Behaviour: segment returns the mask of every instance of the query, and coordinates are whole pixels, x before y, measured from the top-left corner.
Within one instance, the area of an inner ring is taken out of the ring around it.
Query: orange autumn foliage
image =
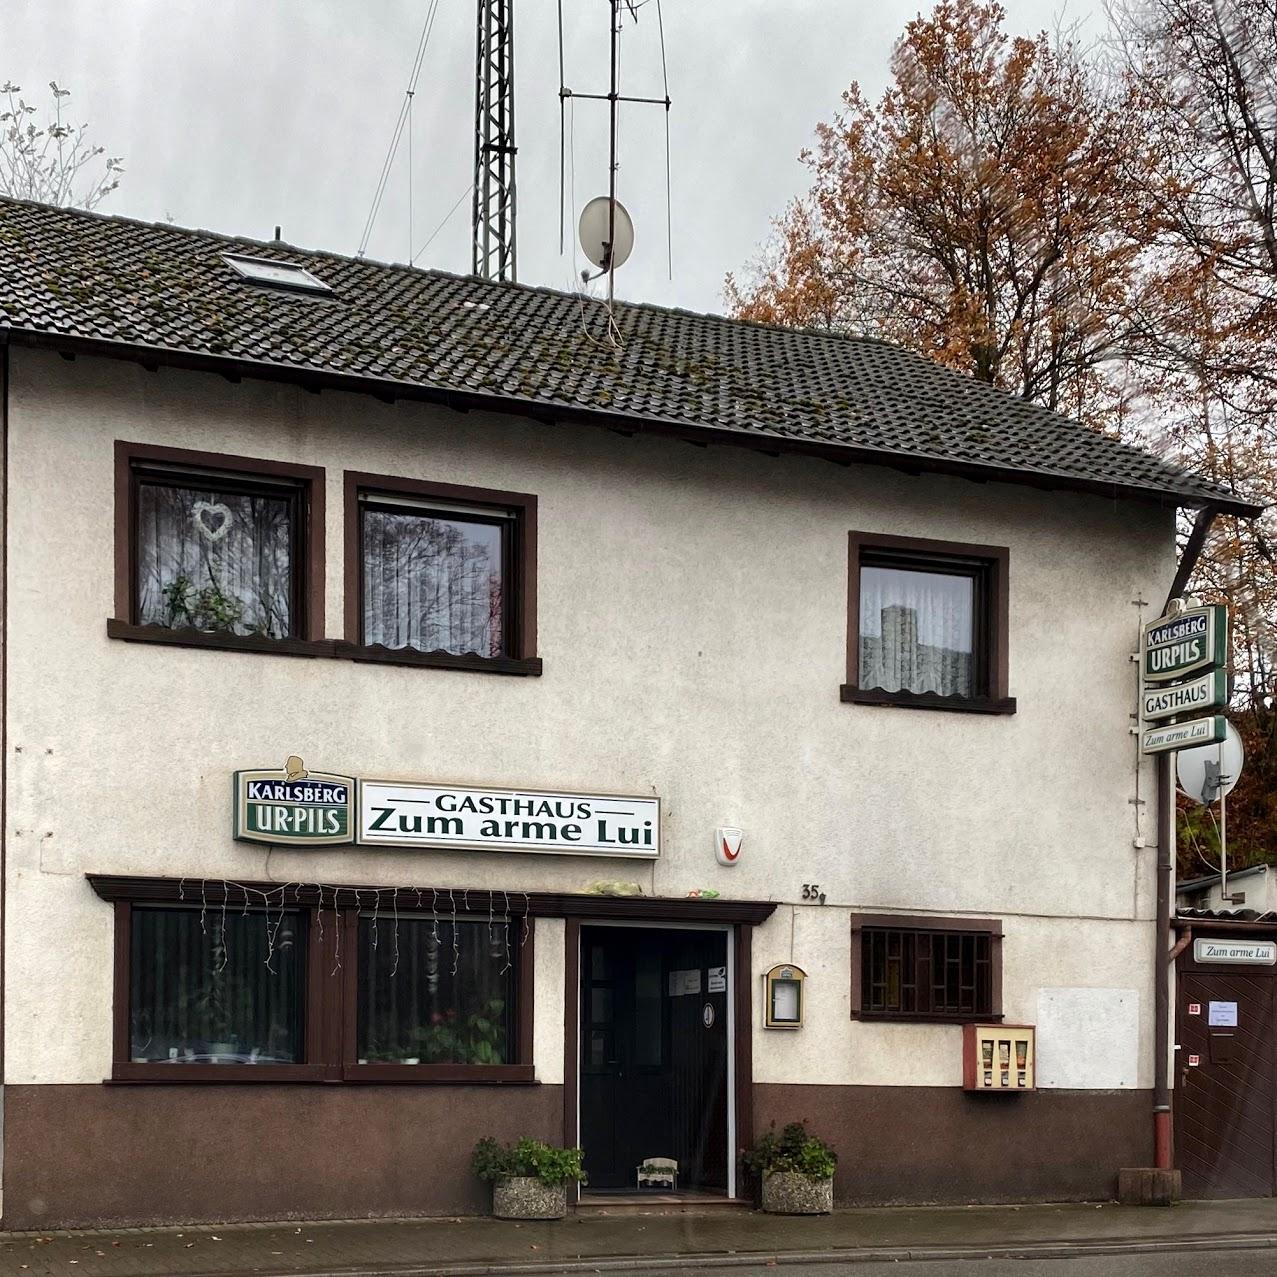
[[[1000,4],[944,0],[928,15],[908,23],[893,55],[891,85],[874,104],[853,84],[805,158],[812,186],[777,219],[774,237],[743,278],[727,277],[728,305],[738,317],[882,337],[1103,430],[1112,431],[1262,502],[1277,493],[1277,0],[1114,0],[1114,28],[1104,56],[1065,37],[1009,35]],[[1233,614],[1235,713],[1255,751],[1256,789],[1240,796],[1231,841],[1247,858],[1277,859],[1277,807],[1266,787],[1277,782],[1277,670],[1277,519],[1218,519],[1190,589],[1204,598],[1228,603]]]

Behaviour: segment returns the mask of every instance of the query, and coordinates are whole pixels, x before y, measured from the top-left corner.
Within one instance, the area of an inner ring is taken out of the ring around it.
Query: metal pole
[[[1221,903],[1226,906],[1231,904],[1227,883],[1227,836],[1226,813],[1226,794],[1224,788],[1226,780],[1222,773],[1222,765],[1219,780],[1220,788],[1220,820],[1219,824],[1221,863]],[[1220,750],[1221,758],[1223,750],[1221,745]]]
[[[610,125],[609,202],[609,220],[607,258],[608,266],[608,298],[610,304],[614,299],[615,218],[616,200],[618,98],[619,0],[610,0],[610,82],[609,103]]]
[[[1172,1168],[1171,1127],[1171,1094],[1169,1080],[1169,954],[1171,947],[1171,906],[1174,865],[1172,846],[1175,837],[1173,783],[1170,753],[1160,753],[1156,760],[1157,842],[1155,997],[1154,1124],[1155,1168],[1168,1170]]]
[[[1171,1092],[1169,1076],[1170,1036],[1170,975],[1175,834],[1174,777],[1170,753],[1160,753],[1156,760],[1157,837],[1155,956],[1154,1094],[1153,1099],[1155,1168],[1169,1170],[1173,1167]],[[1199,511],[1162,611],[1165,616],[1172,601],[1181,596],[1202,552],[1217,511],[1208,505]]]

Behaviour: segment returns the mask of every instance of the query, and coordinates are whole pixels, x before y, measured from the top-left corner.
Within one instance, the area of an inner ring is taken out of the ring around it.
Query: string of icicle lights
[[[273,963],[284,918],[289,909],[299,907],[301,893],[315,891],[319,943],[323,945],[325,898],[330,899],[334,936],[334,975],[342,969],[342,930],[339,912],[352,908],[371,917],[371,946],[377,950],[382,925],[388,921],[392,927],[393,958],[390,976],[397,974],[399,958],[400,899],[407,894],[415,900],[416,912],[432,919],[433,954],[437,954],[443,942],[439,932],[440,916],[451,923],[452,949],[452,977],[457,975],[461,958],[457,930],[458,917],[474,915],[468,888],[459,889],[333,886],[317,882],[289,881],[267,889],[229,879],[181,876],[177,898],[182,903],[199,901],[201,932],[207,936],[210,914],[217,929],[217,973],[225,969],[230,954],[226,939],[226,919],[233,909],[245,917],[251,912],[262,912],[266,939],[265,967],[273,974],[277,973]],[[488,932],[493,958],[504,955],[503,975],[513,967],[511,921],[519,926],[518,946],[522,949],[529,937],[530,897],[526,891],[513,892],[516,902],[522,897],[522,913],[511,910],[511,892],[488,891]],[[499,917],[495,910],[495,899],[500,893],[505,905]],[[210,903],[208,897],[210,883],[222,899]],[[242,902],[230,903],[233,893],[242,894]],[[388,894],[389,909],[382,903]]]

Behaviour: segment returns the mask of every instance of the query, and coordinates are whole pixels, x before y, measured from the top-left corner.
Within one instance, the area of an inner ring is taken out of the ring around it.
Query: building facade
[[[1044,413],[1015,431],[1068,432],[1057,473],[943,452],[939,444],[849,449],[800,431],[754,437],[686,412],[569,408],[550,339],[575,299],[125,222],[0,202],[1,252],[25,283],[5,315],[3,1220],[11,1228],[207,1220],[456,1214],[485,1208],[468,1160],[477,1138],[530,1136],[584,1146],[594,1192],[630,1189],[645,1158],[674,1157],[684,1188],[746,1197],[736,1152],[771,1125],[802,1119],[839,1150],[838,1200],[868,1203],[1104,1198],[1120,1166],[1150,1163],[1155,871],[1149,773],[1131,736],[1137,635],[1175,576],[1175,508],[1240,501]],[[727,367],[734,342],[783,340],[818,365],[828,342],[858,358],[922,362],[882,347],[693,317],[721,344],[716,364],[656,345],[635,306],[627,351],[649,363],[596,371],[642,397],[674,380],[794,424],[775,372]],[[445,388],[391,366],[419,320],[394,290],[433,280],[471,345]],[[963,1089],[963,1027],[975,1023],[1036,1026],[1036,1059],[1022,1094],[974,1095]],[[364,297],[377,290],[385,369],[340,370]],[[335,297],[237,277],[223,259],[253,253],[331,283]],[[1002,397],[940,370],[941,413],[971,419]],[[767,972],[801,975],[801,1024],[773,1028]],[[850,421],[873,416],[864,383],[827,394]],[[66,297],[62,269],[97,272],[93,299]],[[506,322],[507,299],[538,312]]]

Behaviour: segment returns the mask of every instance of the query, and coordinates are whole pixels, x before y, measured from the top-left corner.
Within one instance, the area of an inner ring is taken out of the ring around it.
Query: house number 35
[[[825,893],[821,891],[819,884],[815,883],[803,883],[801,890],[801,895],[803,900],[824,904],[826,899]]]

